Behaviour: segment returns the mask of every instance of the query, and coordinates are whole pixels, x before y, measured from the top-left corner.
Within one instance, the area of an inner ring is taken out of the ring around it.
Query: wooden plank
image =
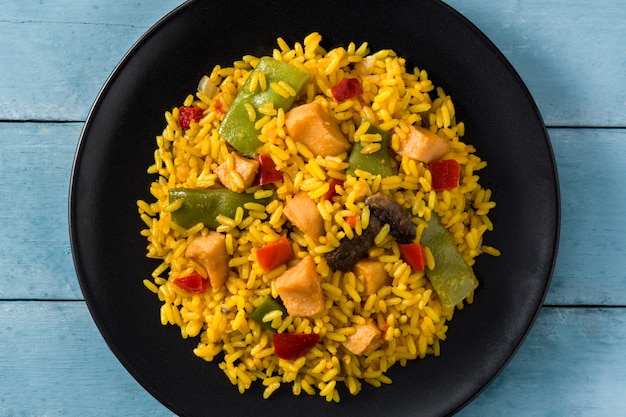
[[[504,371],[484,393],[458,414],[458,417],[508,416],[599,417],[623,415],[626,408],[626,356],[623,351],[626,344],[626,309],[544,308],[529,336],[517,354]]]
[[[11,190],[15,194],[0,200],[0,227],[6,232],[0,235],[0,252],[5,255],[0,260],[4,273],[0,275],[0,299],[82,299],[72,264],[67,228],[67,201],[71,166],[75,147],[80,133],[81,123],[60,124],[28,123],[0,123],[0,175],[7,190]],[[559,169],[562,200],[562,224],[560,249],[554,276],[546,302],[555,305],[626,305],[626,290],[623,284],[626,274],[626,223],[623,219],[626,208],[626,183],[615,179],[626,178],[626,166],[622,163],[626,158],[626,129],[549,129]]]
[[[547,126],[626,126],[626,42],[616,41],[626,38],[626,9],[622,0],[573,1],[549,0],[505,0],[495,3],[490,0],[471,1],[447,0],[446,2],[466,16],[489,37],[513,65],[527,85],[539,106]]]
[[[0,302],[0,376],[0,416],[13,416],[174,416],[137,383],[116,359],[100,335],[83,302],[30,302]]]
[[[0,38],[6,43],[2,48],[2,64],[0,68],[0,120],[84,120],[100,89],[118,62],[143,33],[163,16],[182,2],[181,0],[168,0],[144,3],[119,2],[112,6],[97,0],[73,2],[68,0],[33,2],[16,2],[12,0],[1,0]]]
[[[129,415],[172,416],[172,414],[142,389],[119,363],[102,340],[83,302],[0,302],[0,376],[0,415],[31,416],[35,415],[94,416]],[[626,357],[622,354],[626,342],[626,309],[562,308],[544,308],[529,336],[517,354],[503,372],[485,392],[457,415],[464,417],[495,415],[554,416],[559,417],[621,415],[626,405]],[[445,356],[445,343],[441,349]]]
[[[49,124],[39,123],[0,123],[0,176],[4,193],[0,203],[0,254],[0,268],[3,272],[0,276],[0,299],[83,299],[74,272],[69,241],[67,216],[69,183],[74,153],[82,125],[78,123]]]
[[[626,223],[624,217],[626,213],[626,169],[626,129],[551,129],[549,133],[552,141],[560,177],[562,218],[559,253],[551,287],[546,300],[547,304],[608,305],[626,305],[626,291],[624,284],[626,276]]]
[[[531,90],[548,125],[557,126],[626,126],[626,91],[623,87],[626,83],[626,43],[614,41],[626,38],[626,9],[620,0],[577,1],[566,6],[560,0],[505,0],[494,5],[491,0],[462,1],[448,0],[449,4],[458,9],[490,37],[512,63]],[[114,67],[139,36],[162,16],[179,4],[181,0],[139,3],[122,2],[114,7],[105,6],[98,0],[71,1],[17,2],[10,0],[0,0],[3,17],[0,21],[0,39],[11,40],[11,47],[3,47],[3,64],[0,68],[0,120],[84,120],[99,90]]]

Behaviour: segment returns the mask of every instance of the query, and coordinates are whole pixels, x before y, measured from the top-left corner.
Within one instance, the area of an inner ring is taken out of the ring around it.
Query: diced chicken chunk
[[[390,277],[384,267],[384,263],[376,260],[368,259],[360,259],[355,265],[353,269],[354,273],[364,282],[364,294],[368,295],[376,293],[381,287],[390,283]]]
[[[325,234],[324,221],[318,210],[317,205],[308,195],[305,191],[300,191],[284,206],[283,213],[289,221],[304,233],[314,239],[319,239],[319,237]]]
[[[429,130],[422,127],[414,126],[409,126],[409,132],[405,138],[400,138],[399,145],[398,154],[426,163],[439,159],[449,152],[449,146],[446,140]]]
[[[285,126],[289,135],[294,141],[303,143],[315,156],[333,156],[349,150],[351,146],[349,142],[342,133],[340,127],[327,115],[322,106],[316,101],[295,107],[286,114],[285,122]]]
[[[368,319],[364,324],[354,324],[355,331],[353,334],[349,335],[343,343],[344,347],[354,354],[357,355],[369,355],[384,343],[381,332],[376,325],[376,324],[372,319]]]
[[[195,261],[204,268],[210,282],[212,288],[217,288],[225,283],[228,276],[229,269],[228,264],[229,260],[229,256],[227,252],[224,235],[211,230],[207,236],[200,236],[191,241],[187,247],[185,253],[186,257]]]
[[[307,255],[305,258],[279,276],[275,281],[275,287],[287,310],[289,316],[313,316],[324,310],[324,300],[323,291],[321,285],[321,278],[317,272],[315,262],[311,256]]]
[[[231,170],[226,161],[219,165],[214,171],[223,185],[232,191],[241,192],[252,185],[259,168],[259,163],[257,160],[245,158],[240,156],[235,152],[232,152],[231,155],[234,161],[233,171],[237,173],[241,179],[241,182],[235,180],[231,175]]]

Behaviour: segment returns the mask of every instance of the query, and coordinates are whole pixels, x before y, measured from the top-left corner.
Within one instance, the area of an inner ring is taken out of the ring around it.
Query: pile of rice
[[[493,228],[488,216],[494,205],[490,190],[481,187],[477,172],[487,164],[475,155],[474,147],[461,141],[465,131],[464,124],[456,119],[453,101],[442,89],[434,86],[425,70],[406,71],[405,60],[390,49],[370,54],[367,43],[325,50],[320,46],[321,36],[315,32],[291,47],[280,37],[272,57],[306,71],[311,77],[298,103],[317,100],[336,121],[352,143],[363,116],[391,134],[391,148],[397,151],[400,138],[407,133],[409,125],[423,125],[449,141],[450,151],[445,159],[455,159],[461,164],[461,181],[455,190],[431,191],[431,175],[426,165],[397,155],[393,161],[396,174],[385,178],[361,172],[359,177],[345,176],[348,154],[331,157],[313,157],[310,151],[284,134],[285,111],[269,108],[259,123],[262,128],[261,140],[285,178],[274,191],[257,188],[258,198],[275,192],[276,199],[266,206],[250,203],[247,218],[240,210],[235,218],[220,216],[218,232],[225,234],[231,269],[226,285],[201,294],[187,294],[171,282],[175,279],[201,271],[197,264],[183,256],[188,243],[209,231],[201,224],[186,230],[171,222],[168,191],[172,186],[205,189],[220,186],[214,171],[232,151],[216,131],[224,114],[260,58],[247,55],[227,69],[217,66],[202,81],[200,91],[187,97],[182,105],[202,107],[205,116],[186,131],[178,125],[178,107],[164,113],[167,125],[156,139],[157,147],[148,173],[159,177],[149,186],[154,202],[138,201],[139,213],[147,228],[140,233],[148,240],[147,256],[163,261],[143,283],[161,300],[160,323],[179,327],[183,338],[199,337],[194,354],[208,362],[217,359],[226,376],[242,393],[258,380],[265,386],[263,397],[267,398],[284,383],[296,394],[318,395],[338,403],[342,384],[352,396],[360,392],[363,382],[376,386],[393,382],[384,374],[392,365],[431,355],[438,356],[455,308],[443,307],[424,272],[415,272],[401,259],[397,243],[382,229],[368,255],[383,262],[393,282],[371,295],[362,297],[363,283],[353,272],[331,271],[323,255],[338,246],[341,239],[360,232],[368,218],[362,199],[379,191],[394,198],[414,216],[418,238],[432,212],[436,212],[453,237],[469,266],[480,253],[499,255],[496,249],[482,244],[482,235]],[[323,280],[325,311],[317,316],[276,318],[278,332],[321,334],[320,342],[305,356],[293,361],[276,358],[272,345],[272,334],[248,317],[267,295],[278,296],[272,282],[287,269],[287,264],[265,274],[255,262],[254,250],[277,240],[287,232],[295,254],[290,266],[310,253]],[[326,234],[317,243],[288,223],[282,213],[286,198],[303,189],[314,199],[325,222]],[[357,324],[369,318],[374,319],[380,329],[385,328],[383,345],[368,356],[354,355],[341,345]],[[339,103],[332,98],[330,88],[347,76],[361,79],[364,95]],[[335,202],[322,199],[332,179],[344,180],[343,191]],[[426,247],[426,262],[432,267],[435,259]],[[358,216],[354,229],[345,220],[350,216]]]

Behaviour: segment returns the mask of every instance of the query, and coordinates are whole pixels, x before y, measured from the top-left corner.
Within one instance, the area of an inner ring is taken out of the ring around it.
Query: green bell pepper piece
[[[248,211],[243,207],[245,203],[254,202],[264,205],[268,204],[273,198],[255,199],[254,194],[242,193],[237,193],[227,189],[216,189],[206,190],[187,188],[170,188],[168,197],[170,204],[180,199],[184,202],[181,207],[171,213],[172,222],[184,228],[190,228],[196,224],[202,222],[208,228],[215,230],[220,224],[216,219],[219,213],[234,219],[238,207],[244,208],[244,218]]]
[[[259,107],[269,102],[273,102],[275,110],[281,108],[286,111],[291,108],[297,96],[308,80],[309,76],[295,67],[268,57],[263,57],[248,78],[225,115],[218,129],[218,133],[232,146],[242,154],[255,157],[257,148],[263,144],[258,138],[260,130],[255,128],[255,121],[251,121],[245,104],[251,104],[255,111],[258,120],[264,115],[257,111]],[[284,81],[296,91],[297,95],[286,98],[275,92],[269,84]],[[263,91],[259,85],[253,93],[249,88],[255,72],[263,72],[268,87]]]
[[[435,259],[435,268],[431,270],[426,267],[426,273],[436,292],[444,305],[448,307],[453,307],[463,300],[478,286],[478,282],[472,269],[463,258],[448,230],[441,223],[440,218],[433,212],[431,218],[423,232],[420,240],[421,244],[429,247]]]
[[[365,134],[381,134],[382,140],[380,141],[381,147],[378,151],[368,154],[361,153],[363,146],[361,142],[354,142],[348,162],[347,174],[354,175],[357,169],[369,172],[374,175],[379,175],[384,178],[393,174],[393,172],[390,161],[389,148],[390,133],[382,129],[370,122],[370,126]],[[363,119],[362,124],[368,120]]]
[[[263,322],[263,317],[267,314],[271,312],[276,310],[280,310],[283,314],[283,315],[287,315],[287,311],[285,307],[276,300],[269,296],[265,296],[265,297],[261,304],[257,307],[253,311],[250,316],[253,320],[260,324],[263,327],[269,330],[276,330],[271,327],[271,322]]]

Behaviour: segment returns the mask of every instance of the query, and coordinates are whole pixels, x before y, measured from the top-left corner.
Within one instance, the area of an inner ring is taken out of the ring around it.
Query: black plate
[[[87,120],[75,158],[70,194],[70,227],[73,256],[82,291],[94,319],[112,351],[141,385],[171,410],[183,416],[286,416],[303,415],[338,416],[432,416],[453,414],[477,396],[507,364],[531,328],[549,286],[557,250],[559,225],[559,199],[557,175],[549,138],[535,104],[519,76],[493,44],[466,19],[440,1],[408,1],[393,5],[368,2],[317,0],[304,6],[298,1],[261,2],[254,0],[232,0],[224,2],[192,1],[176,9],[147,32],[121,62],[103,88]],[[207,363],[192,355],[196,340],[182,340],[177,328],[160,325],[158,299],[141,284],[156,265],[145,257],[146,240],[138,234],[143,225],[137,214],[136,199],[148,199],[149,177],[145,170],[153,161],[154,137],[164,129],[164,111],[181,104],[188,93],[194,92],[199,79],[217,64],[228,65],[245,54],[268,55],[276,45],[275,39],[280,35],[291,45],[313,31],[321,32],[326,47],[368,42],[372,51],[389,47],[407,58],[409,65],[427,69],[431,78],[453,97],[459,119],[466,122],[466,141],[472,142],[489,165],[481,174],[483,185],[491,188],[498,205],[492,214],[495,231],[487,235],[487,243],[503,250],[500,258],[481,256],[474,268],[481,282],[474,304],[455,315],[442,348],[442,355],[412,362],[405,369],[397,365],[388,373],[395,383],[375,390],[367,385],[356,398],[344,393],[340,404],[329,404],[317,396],[294,397],[286,386],[264,401],[260,384],[242,396],[214,363]]]

